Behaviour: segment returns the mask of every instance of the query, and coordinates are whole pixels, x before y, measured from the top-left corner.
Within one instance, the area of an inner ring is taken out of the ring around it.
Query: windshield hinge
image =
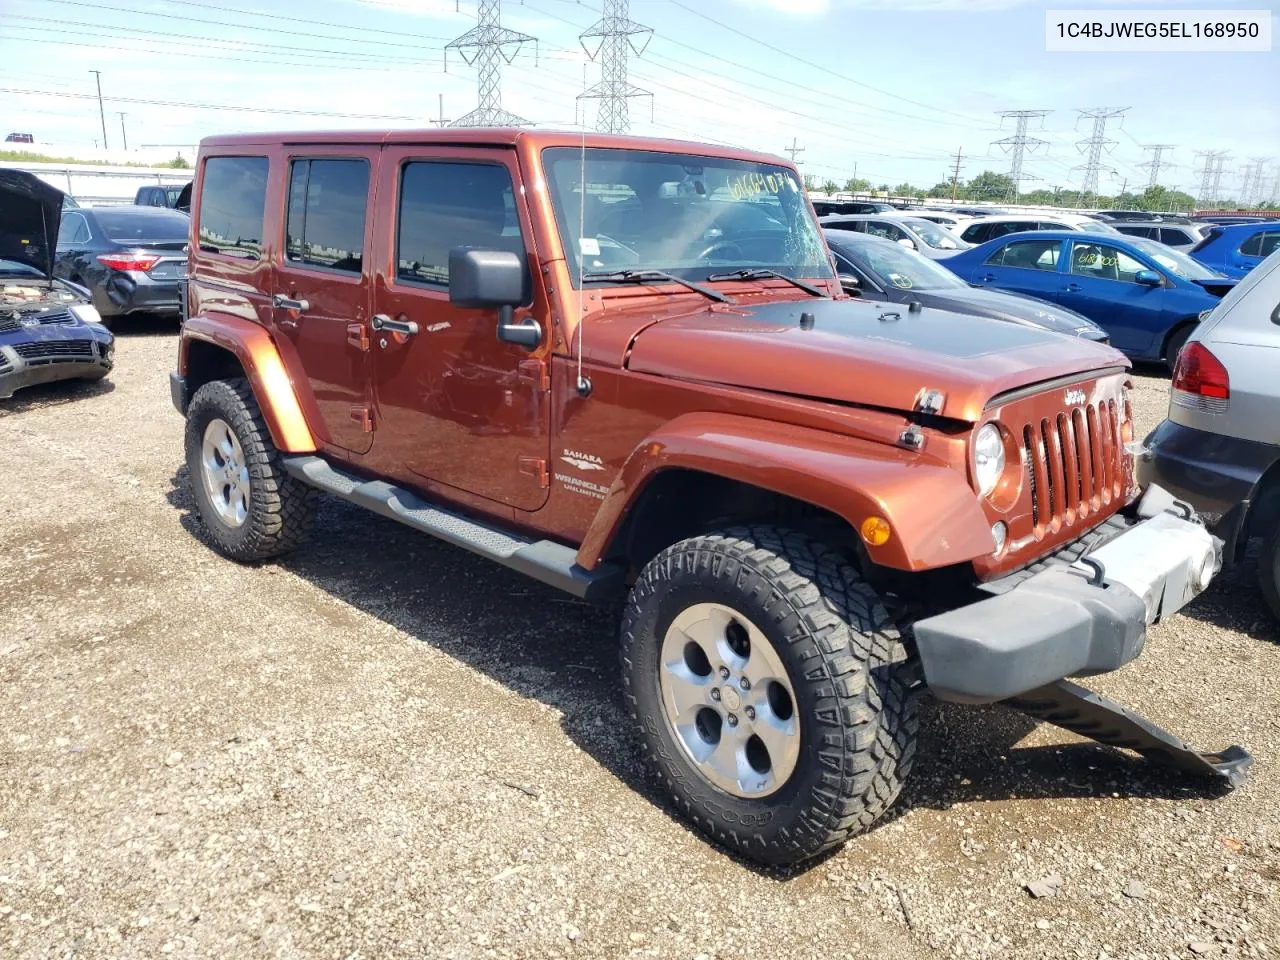
[[[518,375],[522,381],[531,382],[538,391],[547,391],[550,387],[549,367],[546,359],[525,359],[518,364]]]
[[[353,408],[350,413],[351,420],[359,425],[362,432],[369,433],[373,431],[375,426],[372,411],[368,406]]]
[[[349,323],[346,328],[347,336],[347,344],[363,352],[369,352],[371,344],[367,327],[362,323]]]
[[[518,457],[518,468],[521,473],[532,477],[537,481],[540,488],[545,489],[549,486],[549,475],[547,461],[541,458],[527,457]]]

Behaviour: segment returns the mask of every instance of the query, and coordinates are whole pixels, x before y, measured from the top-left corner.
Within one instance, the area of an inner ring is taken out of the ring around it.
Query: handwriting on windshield
[[[739,176],[730,181],[728,186],[731,196],[736,200],[749,198],[767,194],[775,195],[786,189],[794,189],[794,185],[790,178],[780,173],[764,174],[754,171]]]

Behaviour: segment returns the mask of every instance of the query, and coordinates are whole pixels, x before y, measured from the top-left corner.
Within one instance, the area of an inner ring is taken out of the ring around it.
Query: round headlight
[[[1004,444],[999,429],[993,424],[988,423],[978,430],[974,445],[975,475],[981,496],[986,496],[993,492],[1005,468],[1005,455]]]

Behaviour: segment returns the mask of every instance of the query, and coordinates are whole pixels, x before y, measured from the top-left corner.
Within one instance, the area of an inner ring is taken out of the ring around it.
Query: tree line
[[[1157,185],[1137,191],[1123,191],[1114,195],[1090,194],[1063,188],[1028,190],[1017,195],[1017,202],[1025,205],[1109,209],[1133,209],[1157,212],[1188,212],[1200,207],[1193,195]],[[873,193],[897,197],[912,197],[920,199],[952,199],[953,184],[943,180],[927,190],[905,182],[893,187],[887,184],[874,185],[866,178],[848,178],[842,186],[834,180],[805,175],[804,183],[807,190],[831,195],[841,192],[858,194]],[[1008,203],[1015,201],[1014,182],[1008,175],[987,170],[968,180],[958,180],[953,191],[956,201]],[[1227,209],[1240,209],[1245,205],[1234,199],[1224,199],[1205,206]],[[1258,208],[1275,208],[1279,200],[1270,199],[1260,204]]]

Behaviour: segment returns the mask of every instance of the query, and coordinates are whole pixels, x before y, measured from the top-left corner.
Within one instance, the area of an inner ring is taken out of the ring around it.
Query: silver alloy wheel
[[[230,527],[238,528],[246,521],[250,506],[250,479],[242,447],[230,426],[221,418],[214,418],[208,424],[204,432],[201,455],[202,474],[206,493],[218,517]]]
[[[752,622],[729,607],[716,603],[699,603],[682,610],[667,630],[660,653],[660,686],[666,722],[697,771],[715,786],[737,797],[752,798],[768,796],[786,783],[797,765],[800,749],[800,730],[794,690],[785,669],[771,643]]]

